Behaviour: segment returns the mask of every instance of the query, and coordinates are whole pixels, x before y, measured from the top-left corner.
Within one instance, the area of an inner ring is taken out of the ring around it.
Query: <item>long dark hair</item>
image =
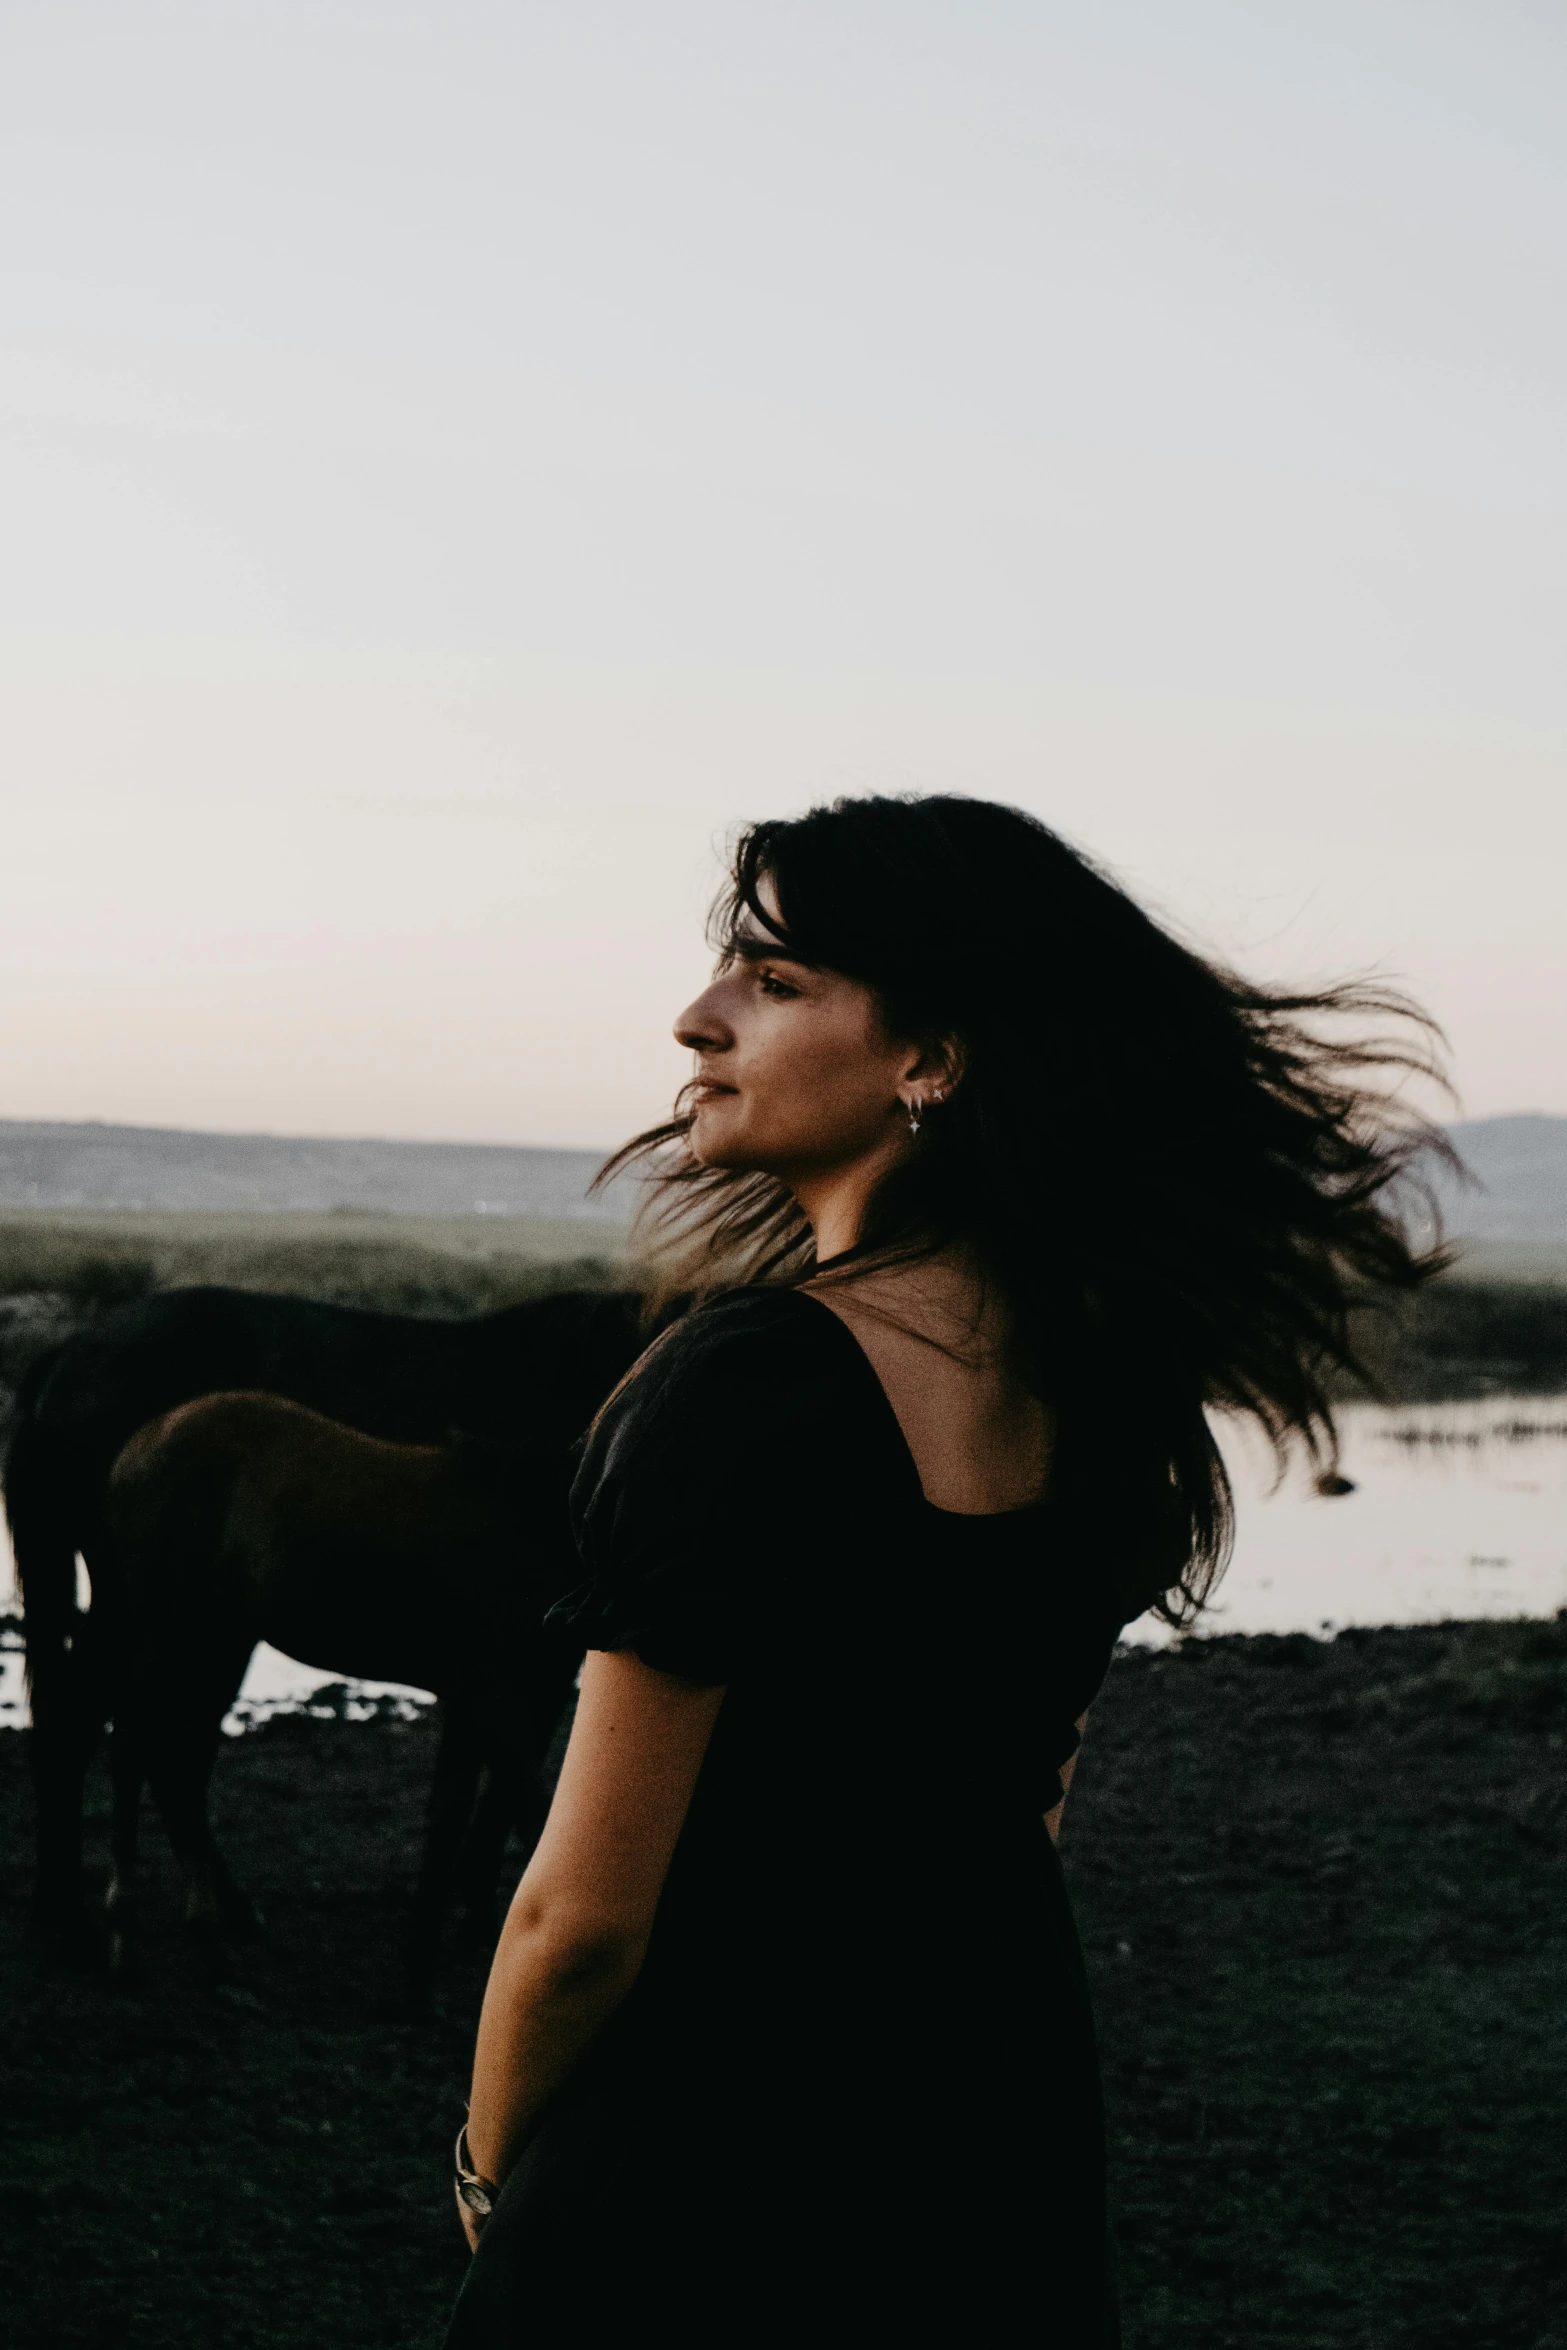
[[[1334,1374],[1361,1374],[1349,1325],[1358,1296],[1413,1286],[1446,1261],[1440,1248],[1414,1245],[1410,1211],[1436,1222],[1416,1163],[1446,1149],[1438,1130],[1397,1100],[1395,1081],[1411,1071],[1440,1079],[1437,1031],[1399,991],[1362,981],[1290,992],[1256,985],[1180,944],[1087,857],[1030,815],[995,803],[944,797],[851,799],[741,831],[710,928],[719,954],[729,954],[742,914],[792,956],[867,984],[896,1038],[960,1048],[963,1077],[877,1192],[862,1243],[894,1259],[966,1242],[1009,1301],[1022,1363],[1057,1415],[1054,1487],[1074,1488],[1101,1540],[1105,1583],[1130,1615],[1152,1604],[1173,1623],[1195,1616],[1229,1552],[1231,1492],[1205,1411],[1243,1414],[1261,1426],[1281,1459],[1298,1438],[1320,1463],[1335,1456]],[[642,1219],[684,1283],[699,1256],[711,1284],[800,1280],[814,1265],[806,1219],[777,1179],[700,1166],[691,1152],[685,1096],[670,1119],[618,1151],[600,1179],[634,1166],[652,1179]],[[760,901],[764,879],[776,892],[777,918]]]

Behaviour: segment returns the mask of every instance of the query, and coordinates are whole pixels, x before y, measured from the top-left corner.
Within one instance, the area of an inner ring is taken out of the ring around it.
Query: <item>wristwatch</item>
[[[482,2224],[492,2215],[499,2192],[499,2187],[471,2167],[467,2144],[467,2125],[465,2121],[458,2134],[455,2150],[455,2189],[458,2200]]]

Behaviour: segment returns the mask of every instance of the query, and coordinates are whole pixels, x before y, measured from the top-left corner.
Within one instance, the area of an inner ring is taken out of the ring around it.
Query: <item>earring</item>
[[[905,1104],[911,1136],[918,1137],[920,1132],[923,1114],[923,1104],[917,1097]]]

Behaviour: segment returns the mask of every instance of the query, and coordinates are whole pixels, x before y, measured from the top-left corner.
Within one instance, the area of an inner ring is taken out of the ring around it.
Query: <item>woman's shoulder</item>
[[[654,1340],[627,1377],[625,1392],[639,1391],[649,1402],[698,1384],[739,1380],[746,1384],[774,1380],[804,1362],[831,1360],[842,1347],[830,1314],[799,1289],[754,1287],[719,1293],[690,1308]]]
[[[723,1682],[746,1650],[760,1593],[796,1583],[820,1536],[825,1506],[847,1491],[866,1447],[865,1390],[851,1390],[855,1349],[826,1311],[796,1291],[758,1290],[723,1294],[691,1310],[654,1342],[601,1413],[586,1443],[571,1495],[572,1526],[588,1581],[562,1612],[590,1647],[633,1646],[645,1661],[692,1680]]]
[[[797,1290],[753,1288],[721,1293],[689,1309],[650,1343],[594,1423],[594,1451],[617,1450],[695,1426],[730,1435],[819,1415],[828,1407],[843,1409],[854,1386],[854,1346],[829,1312]]]
[[[757,1285],[716,1292],[689,1310],[673,1326],[670,1335],[700,1336],[708,1344],[739,1342],[754,1335],[814,1329],[820,1313],[808,1290],[790,1285]]]

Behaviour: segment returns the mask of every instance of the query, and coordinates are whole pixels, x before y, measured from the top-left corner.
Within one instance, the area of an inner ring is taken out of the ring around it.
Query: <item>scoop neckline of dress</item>
[[[821,1299],[799,1286],[782,1292],[817,1309],[843,1336],[875,1392],[885,1421],[895,1438],[922,1508],[939,1518],[967,1526],[1017,1522],[1042,1514],[1050,1505],[1049,1491],[1038,1500],[1005,1510],[971,1512],[949,1509],[932,1501],[925,1492],[917,1463],[892,1402],[866,1351],[845,1320]],[[830,1261],[835,1265],[844,1261],[841,1256]]]

